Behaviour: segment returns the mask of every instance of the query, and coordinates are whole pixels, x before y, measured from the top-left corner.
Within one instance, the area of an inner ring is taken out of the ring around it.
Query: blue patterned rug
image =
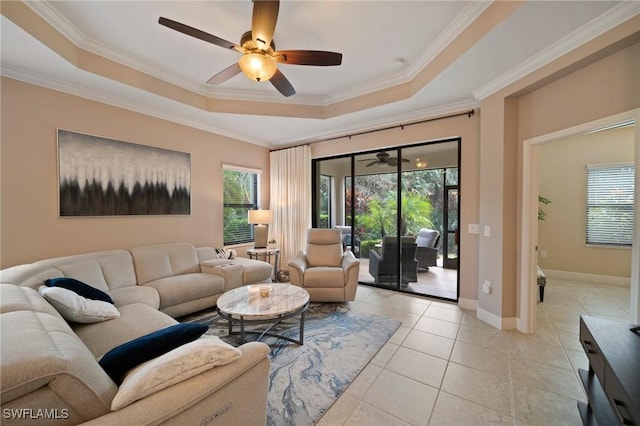
[[[311,303],[306,313],[304,332],[304,345],[300,346],[281,339],[265,337],[261,340],[271,346],[271,361],[267,424],[273,426],[290,425],[300,426],[315,424],[400,326],[400,321],[378,316],[350,311],[348,304],[321,303]],[[180,318],[182,322],[189,321],[209,324],[209,334],[217,335],[237,347],[240,339],[236,336],[227,337],[227,322],[216,315],[215,310]],[[278,331],[287,336],[297,339],[299,318],[292,318],[291,329],[286,326]]]

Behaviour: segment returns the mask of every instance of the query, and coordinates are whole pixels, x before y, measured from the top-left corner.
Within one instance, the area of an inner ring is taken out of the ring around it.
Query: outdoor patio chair
[[[380,249],[380,253],[374,250],[370,250],[369,255],[369,272],[374,278],[376,283],[393,283],[397,282],[397,248],[398,241],[397,237],[385,236]],[[401,238],[401,269],[402,273],[401,278],[401,283],[417,282],[417,272],[418,262],[416,258],[416,248],[415,237],[405,236]]]
[[[428,270],[430,266],[437,266],[438,247],[440,240],[440,234],[437,230],[422,228],[419,232],[416,241],[417,247],[416,252],[416,256],[418,263],[418,267]]]

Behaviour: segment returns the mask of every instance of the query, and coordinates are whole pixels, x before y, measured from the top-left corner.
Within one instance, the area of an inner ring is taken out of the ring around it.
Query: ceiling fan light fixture
[[[428,164],[428,162],[422,159],[418,158],[416,160],[416,167],[421,168],[426,168]]]
[[[277,70],[277,66],[274,60],[267,55],[261,52],[250,52],[241,56],[238,62],[240,68],[247,77],[257,82],[267,81],[273,77]]]

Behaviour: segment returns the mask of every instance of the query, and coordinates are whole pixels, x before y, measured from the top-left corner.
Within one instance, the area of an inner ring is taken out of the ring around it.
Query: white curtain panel
[[[272,235],[277,241],[280,252],[280,263],[278,270],[287,268],[287,263],[301,250],[305,249],[307,229],[311,226],[311,149],[306,145],[270,152],[270,208],[273,212]]]

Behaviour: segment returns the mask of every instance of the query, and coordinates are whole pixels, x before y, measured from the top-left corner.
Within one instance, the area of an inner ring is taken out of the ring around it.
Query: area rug
[[[306,313],[304,332],[304,345],[300,346],[282,339],[263,337],[262,341],[270,345],[271,349],[270,355],[271,363],[268,398],[267,424],[275,426],[286,425],[302,426],[316,423],[348,386],[351,382],[388,340],[400,325],[400,321],[379,316],[351,311],[347,304],[322,303],[310,305]],[[216,335],[236,346],[240,343],[237,336],[227,336],[228,330],[227,323],[212,310],[181,318],[181,322],[197,322],[209,325],[208,334]],[[287,336],[298,339],[298,318],[292,318],[294,324],[283,327],[280,331]]]

